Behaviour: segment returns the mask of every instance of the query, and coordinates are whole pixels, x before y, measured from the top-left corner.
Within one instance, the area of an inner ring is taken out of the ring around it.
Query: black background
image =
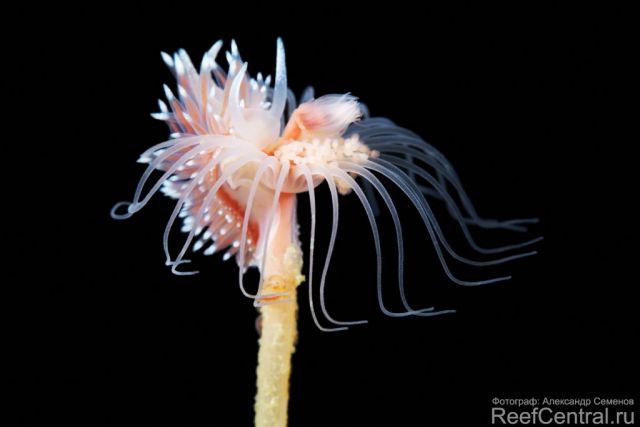
[[[27,404],[21,414],[24,424],[49,425],[56,420],[94,425],[251,425],[257,348],[256,311],[236,287],[236,266],[214,257],[194,257],[200,275],[178,278],[165,267],[160,237],[174,204],[160,196],[125,223],[108,218],[113,203],[131,197],[143,167],[135,163],[138,154],[167,137],[165,126],[149,117],[163,93],[161,83],[174,84],[158,53],[185,47],[196,63],[215,40],[235,38],[251,72],[274,73],[276,36],[284,37],[290,86],[298,95],[310,83],[318,94],[350,92],[367,104],[374,116],[384,116],[418,133],[448,155],[482,216],[504,218],[539,216],[542,222],[528,235],[478,232],[478,241],[490,246],[544,234],[538,256],[487,270],[454,267],[461,277],[482,278],[513,273],[512,281],[478,288],[459,287],[446,281],[419,218],[395,191],[406,237],[407,288],[413,304],[458,309],[457,314],[433,318],[389,319],[377,311],[374,256],[368,223],[354,196],[341,198],[339,239],[328,281],[327,297],[330,311],[339,319],[370,319],[370,324],[339,333],[322,333],[315,328],[306,305],[307,289],[300,287],[299,341],[293,361],[290,426],[331,425],[489,425],[492,397],[629,397],[637,392],[637,318],[632,296],[633,279],[623,270],[630,258],[623,246],[632,237],[613,228],[622,222],[621,187],[609,179],[624,156],[608,135],[603,112],[616,103],[610,72],[617,58],[607,27],[617,19],[609,12],[590,10],[475,8],[423,11],[363,5],[351,13],[327,4],[276,9],[270,5],[208,8],[181,3],[170,8],[78,8],[17,14],[26,23],[10,52],[24,84],[5,79],[5,94],[18,95],[20,116],[11,130],[19,138],[9,148],[25,159],[35,157],[34,172],[25,173],[22,161],[11,162],[12,185],[24,227],[7,221],[4,237],[18,237],[9,267],[10,348],[16,349],[16,397]],[[400,308],[394,290],[394,238],[389,217],[381,215],[388,305]],[[329,227],[327,190],[319,190],[319,247],[325,248]],[[307,198],[300,197],[301,242],[308,244]],[[444,226],[456,247],[465,247],[452,220],[442,214]]]

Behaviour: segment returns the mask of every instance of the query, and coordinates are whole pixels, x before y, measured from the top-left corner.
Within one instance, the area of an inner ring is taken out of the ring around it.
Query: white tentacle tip
[[[173,68],[174,66],[174,62],[172,56],[167,53],[163,51],[161,53],[161,57],[163,61],[169,68]]]
[[[168,113],[162,112],[158,112],[160,113],[150,113],[151,117],[157,120],[165,121],[169,119],[169,117]]]
[[[170,88],[165,84],[164,83],[163,87],[167,100],[171,102],[171,101],[175,99],[175,98]]]

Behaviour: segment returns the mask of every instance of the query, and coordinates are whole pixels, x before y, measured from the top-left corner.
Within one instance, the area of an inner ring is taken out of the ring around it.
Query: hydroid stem
[[[296,288],[305,278],[301,275],[302,261],[302,254],[294,234],[296,230],[295,221],[295,197],[290,195],[281,199],[278,225],[269,238],[266,263],[263,273],[265,278],[260,298],[261,334],[259,341],[259,348],[257,374],[257,392],[255,404],[255,427],[285,427],[287,423],[287,411],[289,395],[289,380],[291,372],[291,358],[294,351],[297,337],[297,311]],[[279,293],[280,296],[268,296]]]

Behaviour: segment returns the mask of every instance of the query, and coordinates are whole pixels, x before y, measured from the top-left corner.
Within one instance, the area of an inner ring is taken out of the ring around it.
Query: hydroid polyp
[[[215,60],[223,45],[219,40],[204,54],[198,71],[183,49],[172,56],[162,52],[162,58],[177,79],[177,96],[165,85],[166,102],[159,101],[159,111],[151,116],[167,123],[171,131],[170,139],[146,150],[138,161],[147,165],[131,202],[116,203],[111,216],[122,220],[141,210],[158,190],[177,201],[162,236],[167,263],[175,274],[194,274],[186,269],[188,251],[202,251],[206,255],[224,251],[223,260],[235,259],[239,267],[238,280],[242,294],[252,299],[262,315],[256,406],[256,426],[286,426],[290,361],[296,338],[296,287],[305,280],[296,214],[297,194],[307,193],[311,214],[307,275],[310,312],[317,327],[324,331],[337,331],[366,320],[342,321],[332,318],[325,305],[324,290],[331,256],[335,245],[339,214],[339,195],[354,193],[361,203],[370,224],[376,253],[377,292],[380,309],[388,316],[429,316],[453,312],[432,307],[414,308],[405,296],[403,272],[404,247],[401,217],[386,186],[395,185],[417,211],[447,277],[457,285],[472,286],[507,280],[509,276],[470,281],[456,277],[450,265],[452,261],[479,267],[495,265],[536,254],[528,250],[512,253],[540,241],[541,237],[508,246],[485,248],[475,242],[470,227],[522,231],[537,218],[501,221],[479,217],[453,168],[441,153],[412,132],[384,118],[369,117],[367,109],[349,94],[315,97],[312,87],[305,90],[298,102],[288,86],[283,43],[278,38],[275,82],[259,73],[252,79],[234,41],[226,55],[228,66],[226,73]],[[388,309],[382,298],[382,246],[373,205],[377,200],[389,210],[396,236],[398,271],[397,286],[404,310]],[[325,209],[332,218],[332,229],[319,280],[319,302],[313,298],[316,213],[325,210],[316,205],[315,188],[326,183],[333,203]],[[448,241],[432,209],[432,203],[443,203],[461,230],[470,248],[487,259],[470,259],[459,254]],[[187,238],[176,252],[169,247],[170,234],[178,221]],[[255,293],[245,288],[244,275],[248,268],[257,268],[261,276]],[[147,183],[156,171],[162,174],[149,189]]]

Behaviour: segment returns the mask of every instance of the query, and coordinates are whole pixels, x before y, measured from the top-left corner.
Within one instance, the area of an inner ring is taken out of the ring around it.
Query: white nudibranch
[[[240,267],[239,280],[242,292],[260,305],[274,296],[262,293],[263,277],[254,295],[244,288],[243,277],[247,267],[257,267],[262,275],[270,262],[270,251],[285,251],[287,242],[299,243],[295,199],[298,193],[307,193],[312,213],[307,277],[312,317],[323,331],[315,311],[312,291],[316,208],[315,188],[325,182],[331,195],[332,228],[319,286],[319,306],[325,320],[336,325],[362,324],[333,320],[326,309],[324,295],[328,269],[336,238],[339,213],[337,194],[353,193],[362,204],[370,224],[377,257],[377,294],[381,311],[390,316],[430,316],[454,311],[446,310],[437,311],[432,307],[415,309],[408,302],[404,292],[402,227],[397,209],[385,186],[390,184],[398,188],[419,213],[446,276],[457,284],[471,286],[506,280],[508,276],[476,281],[461,280],[454,275],[450,266],[451,260],[474,266],[491,266],[535,254],[529,251],[482,260],[469,259],[456,252],[447,240],[431,207],[433,203],[442,203],[460,228],[470,248],[482,256],[496,255],[523,248],[539,241],[540,237],[509,246],[486,249],[475,242],[469,227],[525,231],[526,225],[538,222],[536,218],[504,221],[480,218],[466,194],[454,169],[442,154],[411,131],[397,126],[388,119],[369,117],[366,108],[352,95],[327,95],[314,99],[313,88],[305,90],[298,106],[292,90],[288,89],[284,47],[278,38],[275,80],[258,73],[253,79],[234,42],[226,56],[229,65],[226,73],[215,60],[223,44],[219,40],[204,55],[198,71],[182,48],[172,56],[163,52],[161,57],[177,79],[176,94],[165,84],[166,102],[158,101],[160,112],[151,116],[167,123],[171,131],[170,139],[150,148],[140,156],[139,162],[147,164],[131,202],[120,202],[111,210],[114,218],[127,218],[141,209],[158,190],[177,201],[163,235],[166,262],[176,274],[194,274],[177,269],[188,262],[185,258],[188,251],[202,251],[206,256],[222,251],[224,260],[234,258]],[[382,249],[376,218],[378,201],[384,202],[394,222],[398,268],[397,287],[404,310],[392,311],[384,304],[382,296]],[[169,238],[176,220],[182,220],[181,231],[188,234],[178,253],[170,251]],[[162,175],[145,191],[146,184],[156,170]]]

